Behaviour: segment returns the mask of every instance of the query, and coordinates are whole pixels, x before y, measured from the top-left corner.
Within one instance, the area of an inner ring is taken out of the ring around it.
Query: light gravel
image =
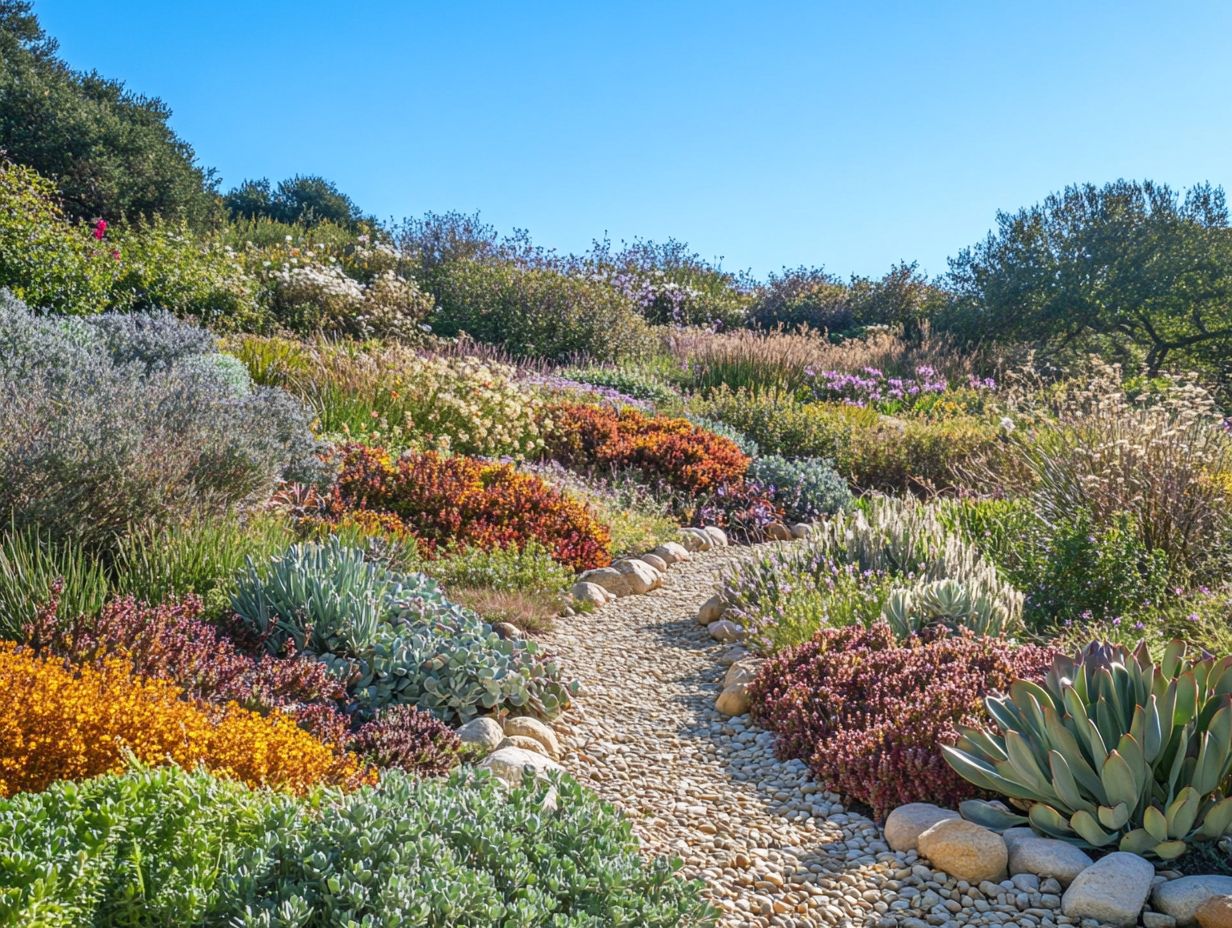
[[[698,606],[714,592],[722,570],[750,552],[748,548],[728,547],[697,554],[669,569],[663,587],[646,595],[624,597],[595,612],[560,618],[543,643],[562,658],[584,687],[575,704],[556,725],[564,743],[563,765],[580,781],[620,808],[630,818],[647,854],[682,858],[685,876],[703,880],[708,898],[723,911],[722,926],[868,926],[916,928],[965,925],[1040,926],[1078,923],[1059,914],[1059,886],[1020,881],[970,886],[932,870],[914,853],[891,853],[878,826],[863,815],[845,810],[838,796],[821,789],[802,762],[777,760],[771,734],[756,727],[748,716],[723,717],[714,707],[724,671],[740,648],[715,642],[696,620]]]

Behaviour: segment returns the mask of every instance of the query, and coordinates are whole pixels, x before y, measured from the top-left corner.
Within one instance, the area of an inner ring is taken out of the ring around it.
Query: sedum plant
[[[1226,794],[1232,763],[1232,658],[1187,658],[1184,643],[1173,641],[1159,662],[1152,661],[1144,641],[1134,650],[1095,642],[1074,658],[1059,657],[1042,683],[1016,681],[1005,696],[988,697],[985,704],[998,728],[966,728],[955,746],[942,749],[951,767],[971,783],[1007,797],[1025,816],[977,800],[964,805],[963,815],[993,828],[1028,823],[1039,832],[1085,846],[1118,849],[1168,860],[1181,856],[1192,841],[1217,839],[1232,832],[1232,798]]]

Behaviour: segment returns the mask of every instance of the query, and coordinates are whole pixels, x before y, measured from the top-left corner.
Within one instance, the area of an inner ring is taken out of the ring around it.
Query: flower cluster
[[[808,367],[805,371],[809,387],[816,398],[823,400],[836,400],[850,405],[869,406],[887,411],[896,411],[912,407],[917,401],[926,396],[943,394],[951,388],[945,377],[930,365],[918,365],[914,371],[914,376],[888,376],[881,368],[865,367],[856,372]],[[966,385],[969,390],[982,391],[996,389],[995,379],[969,375]]]
[[[1055,654],[1039,646],[1015,646],[1004,640],[967,634],[914,636],[899,644],[887,625],[879,623],[867,628],[821,629],[812,640],[769,659],[750,688],[753,713],[758,722],[776,733],[781,754],[806,760],[826,787],[872,807],[879,818],[898,805],[922,800],[950,806],[975,794],[975,789],[947,766],[939,746],[956,742],[960,725],[972,725],[984,718],[983,696],[1006,688],[1016,679],[1041,679]]]
[[[536,388],[547,394],[566,397],[573,402],[585,402],[610,405],[615,408],[632,407],[644,412],[650,412],[653,404],[611,387],[586,382],[558,374],[549,374],[534,372],[526,372],[520,380],[525,385]]]
[[[234,704],[217,707],[185,700],[184,689],[169,681],[136,677],[125,658],[106,659],[95,665],[69,667],[57,659],[42,658],[8,643],[0,645],[0,686],[6,694],[7,709],[0,721],[0,794],[43,789],[55,780],[87,778],[123,769],[128,752],[144,763],[159,764],[172,761],[188,768],[201,763],[216,773],[256,786],[265,785],[301,792],[318,783],[350,783],[360,774],[356,759],[300,729],[292,717],[278,712],[266,717]]]
[[[327,518],[335,520],[366,513],[384,529],[413,536],[428,556],[445,545],[472,546],[488,549],[515,547],[521,549],[533,540],[547,547],[557,561],[579,570],[609,563],[609,531],[581,504],[564,495],[536,476],[524,473],[507,464],[495,464],[461,456],[445,457],[435,453],[406,453],[394,461],[385,451],[352,444],[341,449],[341,473],[326,505]]]
[[[707,432],[684,419],[647,415],[629,407],[621,410],[575,404],[558,404],[547,408],[551,423],[546,430],[545,441],[548,454],[568,466],[584,469],[635,468],[649,477],[661,479],[675,489],[694,495],[711,491],[729,482],[739,480],[748,470],[749,460],[731,440]]]

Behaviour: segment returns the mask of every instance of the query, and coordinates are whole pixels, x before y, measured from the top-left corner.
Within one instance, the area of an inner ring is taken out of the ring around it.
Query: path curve
[[[756,728],[745,715],[729,719],[713,708],[726,667],[720,660],[729,647],[716,643],[696,620],[698,606],[712,593],[722,570],[751,551],[733,546],[695,554],[689,561],[671,566],[663,587],[643,596],[627,596],[593,613],[561,618],[544,642],[583,683],[574,707],[557,723],[567,744],[563,764],[576,778],[627,813],[648,854],[682,857],[686,875],[706,881],[708,897],[724,911],[723,926],[825,926],[870,924],[884,912],[903,861],[890,855],[879,829],[865,817],[844,811],[838,797],[819,788],[802,762],[775,759],[772,734]]]

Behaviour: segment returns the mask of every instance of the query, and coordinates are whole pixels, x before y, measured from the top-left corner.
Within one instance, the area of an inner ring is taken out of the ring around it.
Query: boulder
[[[496,749],[504,737],[504,733],[499,723],[490,717],[478,717],[462,725],[456,732],[465,750],[477,751],[486,754]]]
[[[711,540],[713,546],[718,547],[723,547],[728,545],[728,539],[723,530],[716,526],[705,526],[702,530]]]
[[[1117,851],[1107,855],[1078,874],[1062,896],[1062,913],[1074,919],[1090,918],[1113,925],[1131,926],[1136,923],[1150,891],[1154,868],[1147,860],[1133,853]]]
[[[1001,834],[1007,845],[1008,850],[1012,855],[1015,844],[1020,841],[1030,839],[1036,839],[1042,837],[1038,832],[1027,826],[1016,826],[1005,829]]]
[[[939,821],[921,833],[917,840],[919,853],[929,859],[935,867],[955,878],[975,884],[986,880],[996,882],[1004,878],[1008,857],[1006,845],[1000,835],[982,826],[956,817]]]
[[[790,528],[786,525],[780,522],[773,522],[765,527],[766,536],[771,540],[778,541],[788,541],[793,537]]]
[[[578,578],[578,583],[589,583],[599,586],[616,597],[628,596],[633,592],[626,575],[614,567],[604,567],[585,571]]]
[[[494,632],[501,638],[507,640],[516,640],[526,637],[524,632],[516,626],[508,622],[495,622],[492,626]]]
[[[710,536],[700,529],[690,527],[681,529],[679,534],[680,542],[690,553],[710,550],[714,545]]]
[[[716,700],[716,708],[720,713],[730,716],[742,715],[749,711],[750,703],[746,685],[742,684],[723,688]]]
[[[727,607],[727,602],[721,594],[714,594],[703,603],[699,610],[697,617],[699,624],[708,625],[720,619]]]
[[[796,539],[802,539],[807,537],[811,534],[812,526],[807,523],[796,523],[790,526],[791,536]]]
[[[751,683],[764,663],[764,659],[753,656],[747,656],[730,665],[724,676],[723,684],[724,688]]]
[[[708,630],[714,639],[725,642],[743,639],[745,633],[742,626],[730,620],[721,619],[710,624]]]
[[[930,803],[916,802],[900,806],[893,810],[886,819],[884,830],[887,842],[893,850],[901,852],[918,849],[918,838],[921,833],[941,821],[959,818],[958,813]]]
[[[1009,849],[1009,868],[1011,874],[1028,873],[1045,878],[1052,877],[1066,887],[1083,871],[1094,863],[1090,856],[1076,846],[1060,840],[1033,835],[1006,842]]]
[[[689,560],[690,556],[688,551],[684,546],[677,542],[670,541],[662,544],[655,548],[652,553],[664,560],[668,565]]]
[[[1153,907],[1157,910],[1173,917],[1181,927],[1195,924],[1197,910],[1206,902],[1214,897],[1232,896],[1232,876],[1210,875],[1187,876],[1161,883],[1155,887],[1151,899]]]
[[[1232,895],[1220,895],[1208,899],[1199,906],[1195,913],[1197,924],[1203,928],[1232,928]]]
[[[622,559],[613,563],[612,567],[624,576],[631,591],[636,594],[645,594],[662,585],[662,574],[648,563],[638,559]]]
[[[1176,928],[1176,920],[1171,916],[1151,910],[1145,910],[1141,916],[1141,922],[1144,928]]]
[[[618,597],[600,584],[588,581],[579,581],[574,583],[570,590],[571,595],[575,601],[597,607],[602,607]]]
[[[478,766],[491,772],[495,776],[512,786],[517,786],[522,783],[523,771],[529,768],[537,778],[544,778],[548,772],[563,772],[564,768],[544,754],[514,746],[507,746],[499,749],[484,759]]]
[[[525,716],[520,716],[506,719],[503,726],[504,735],[512,737],[517,736],[533,739],[541,745],[543,751],[553,758],[558,758],[561,753],[560,745],[555,731],[548,725],[536,718]]]
[[[647,553],[640,556],[638,559],[646,563],[661,573],[666,572],[669,566],[667,562],[659,556],[652,553]]]
[[[509,747],[513,747],[547,756],[547,751],[543,745],[535,739],[520,735],[506,735],[496,750],[500,750]]]

